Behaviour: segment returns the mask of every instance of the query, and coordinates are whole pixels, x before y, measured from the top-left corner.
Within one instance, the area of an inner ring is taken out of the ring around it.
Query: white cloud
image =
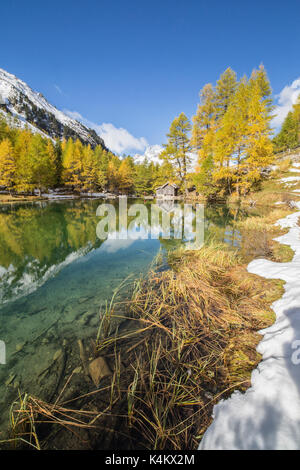
[[[86,121],[81,115],[81,114],[75,111],[71,111],[64,109],[63,112],[73,119],[80,121]]]
[[[118,154],[128,153],[135,151],[144,151],[148,145],[147,140],[143,137],[138,138],[133,136],[130,132],[123,128],[119,128],[115,127],[112,123],[107,123],[97,124],[85,118],[79,113],[76,111],[63,110],[65,111],[63,112],[72,118],[82,122],[84,124],[91,128],[93,128],[104,141],[107,147],[112,151]]]
[[[62,95],[63,93],[61,89],[58,85],[54,84],[54,86],[58,93]]]
[[[293,81],[291,85],[285,86],[279,94],[274,97],[277,98],[277,105],[274,111],[275,116],[272,121],[272,127],[279,128],[282,124],[289,111],[291,110],[293,105],[296,101],[300,93],[300,77]]]
[[[109,123],[104,123],[98,126],[95,126],[95,129],[98,133],[103,139],[108,148],[109,148],[115,152],[121,154],[127,151],[132,150],[143,151],[147,147],[148,143],[144,137],[138,138],[135,137],[131,134],[124,128],[116,128],[113,124]]]

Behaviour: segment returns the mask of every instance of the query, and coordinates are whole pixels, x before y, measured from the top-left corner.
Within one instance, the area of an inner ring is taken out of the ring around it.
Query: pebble
[[[111,371],[106,361],[103,357],[99,357],[90,362],[89,367],[89,373],[96,387],[98,387],[100,382],[102,378],[108,375],[111,375]]]

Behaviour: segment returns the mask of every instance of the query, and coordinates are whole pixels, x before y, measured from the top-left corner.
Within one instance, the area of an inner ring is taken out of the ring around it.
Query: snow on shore
[[[300,449],[300,229],[297,223],[300,212],[296,212],[277,222],[281,227],[290,228],[287,234],[276,239],[280,242],[291,246],[295,253],[293,260],[287,263],[277,263],[261,259],[252,261],[248,267],[248,271],[267,278],[276,278],[286,280],[284,296],[272,305],[276,315],[276,322],[269,328],[262,330],[264,337],[257,349],[263,356],[262,361],[252,373],[251,386],[244,394],[236,392],[227,400],[223,400],[214,407],[214,421],[205,434],[199,446],[199,450],[210,449]],[[296,205],[300,210],[300,201]]]
[[[296,181],[296,182],[300,180],[300,176],[289,176],[291,177],[282,178],[281,181],[284,182],[292,182]]]

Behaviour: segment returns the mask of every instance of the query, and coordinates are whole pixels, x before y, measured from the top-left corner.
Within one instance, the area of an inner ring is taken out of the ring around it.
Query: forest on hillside
[[[206,84],[200,92],[200,102],[191,122],[184,113],[180,113],[171,124],[164,149],[160,156],[161,165],[146,160],[142,163],[136,163],[131,156],[118,156],[98,145],[94,148],[72,138],[54,141],[28,129],[19,129],[7,123],[4,118],[0,118],[0,186],[13,193],[31,193],[36,189],[40,192],[57,187],[65,187],[76,192],[107,191],[118,194],[132,194],[141,195],[152,194],[158,186],[168,181],[178,184],[182,193],[194,188],[201,195],[209,199],[226,196],[234,192],[239,196],[247,194],[251,190],[257,188],[266,174],[266,169],[274,161],[274,153],[298,146],[300,142],[300,99],[295,105],[293,110],[288,114],[278,135],[272,141],[273,133],[270,123],[273,116],[272,93],[266,71],[262,65],[258,69],[254,69],[249,79],[245,76],[238,80],[235,72],[230,67],[222,74],[215,84]],[[196,157],[197,165],[192,166]]]
[[[92,149],[90,145],[84,145],[79,139],[75,140],[71,139],[53,142],[50,138],[44,138],[39,133],[34,134],[27,129],[18,129],[8,126],[4,119],[0,119],[0,185],[4,187],[11,192],[30,193],[36,189],[43,191],[55,187],[65,187],[77,192],[88,191],[106,191],[125,194],[134,193],[141,195],[153,191],[154,187],[164,182],[166,178],[173,178],[173,171],[167,163],[160,166],[146,161],[140,164],[135,164],[131,156],[121,158],[99,146]]]

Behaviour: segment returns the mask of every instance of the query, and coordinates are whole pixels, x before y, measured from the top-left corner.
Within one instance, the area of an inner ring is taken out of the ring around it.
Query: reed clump
[[[130,307],[132,314],[150,329],[143,343],[143,351],[136,356],[135,378],[130,388],[130,424],[144,439],[152,449],[187,449],[196,448],[201,437],[210,423],[212,407],[221,397],[226,397],[234,390],[244,391],[249,387],[251,372],[261,359],[255,348],[261,337],[257,331],[271,324],[275,318],[268,305],[281,292],[281,286],[247,273],[237,254],[220,245],[207,247],[197,252],[173,254],[170,261],[173,269],[159,275],[153,273],[150,279],[143,282],[133,298]]]

